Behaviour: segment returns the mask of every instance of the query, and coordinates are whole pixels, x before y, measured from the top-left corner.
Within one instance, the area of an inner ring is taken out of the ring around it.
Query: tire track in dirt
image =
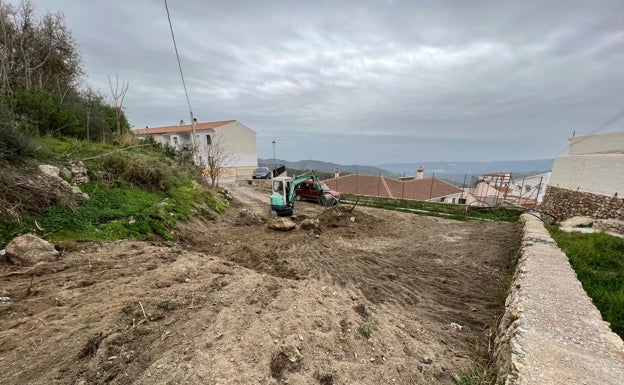
[[[494,316],[492,301],[502,267],[518,247],[517,225],[458,222],[358,207],[351,213],[298,202],[299,224],[304,216],[319,218],[319,231],[274,232],[261,223],[240,221],[238,211],[245,208],[261,214],[269,200],[252,198],[237,201],[222,217],[208,225],[199,221],[180,226],[178,244],[150,244],[143,241],[79,245],[31,276],[11,276],[3,282],[2,291],[13,301],[0,316],[0,360],[4,365],[0,383],[58,384],[75,383],[145,384],[150,383],[211,384],[277,384],[281,382],[315,384],[431,383],[454,384],[453,373],[472,364],[487,341],[485,329]],[[451,321],[464,328],[451,327]]]

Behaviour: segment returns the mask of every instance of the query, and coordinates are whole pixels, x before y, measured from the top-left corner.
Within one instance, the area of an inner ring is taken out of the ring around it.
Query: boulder
[[[66,180],[70,180],[72,178],[72,174],[70,170],[65,167],[61,167],[59,170],[59,176]]]
[[[32,234],[26,234],[13,239],[5,248],[6,256],[11,263],[20,266],[31,266],[41,262],[45,262],[54,260],[58,257],[59,253],[52,244]]]
[[[269,228],[274,230],[283,231],[288,231],[293,229],[297,226],[294,222],[287,218],[283,218],[278,217],[271,219],[271,220],[268,225]]]
[[[42,173],[51,177],[58,178],[60,170],[59,167],[51,165],[46,165],[42,164],[38,166],[39,171]]]
[[[300,227],[304,230],[316,230],[320,228],[320,223],[319,219],[315,218],[307,218],[302,221]]]
[[[587,217],[581,216],[576,216],[562,221],[560,225],[563,227],[579,227],[588,226],[594,223],[595,219]]]

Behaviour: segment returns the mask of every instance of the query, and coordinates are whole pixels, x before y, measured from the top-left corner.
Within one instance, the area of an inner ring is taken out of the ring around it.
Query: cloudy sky
[[[289,160],[317,159],[346,164],[377,164],[401,162],[514,160],[552,158],[566,147],[568,136],[588,134],[624,108],[624,1],[574,0],[531,1],[337,0],[229,1],[167,0],[193,110],[198,121],[239,120],[257,132],[258,157],[272,158],[272,140],[277,141],[276,157]],[[62,12],[81,50],[88,83],[108,94],[108,74],[130,82],[125,104],[130,121],[136,127],[168,125],[189,119],[163,0],[33,0],[38,12]],[[606,131],[624,130],[624,118]]]

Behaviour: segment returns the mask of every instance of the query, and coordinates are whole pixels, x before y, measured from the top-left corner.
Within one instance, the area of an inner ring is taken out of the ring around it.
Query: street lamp
[[[276,166],[276,162],[275,151],[276,141],[274,140],[272,141],[273,151],[273,155],[274,165],[272,173],[272,177],[274,177]]]

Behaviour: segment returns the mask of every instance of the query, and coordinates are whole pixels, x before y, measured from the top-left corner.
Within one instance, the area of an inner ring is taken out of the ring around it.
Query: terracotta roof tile
[[[438,179],[432,178],[403,181],[382,176],[375,176],[351,174],[337,178],[330,179],[324,181],[330,188],[339,192],[364,195],[419,200],[424,200],[440,198],[445,196],[462,193],[461,189],[448,183]]]
[[[158,127],[154,127],[142,129],[134,129],[130,131],[136,135],[159,134],[167,133],[182,132],[188,132],[192,131],[192,125],[187,124],[185,125],[179,125]],[[223,126],[232,123],[237,120],[228,120],[226,121],[195,123],[195,130],[208,130]]]

